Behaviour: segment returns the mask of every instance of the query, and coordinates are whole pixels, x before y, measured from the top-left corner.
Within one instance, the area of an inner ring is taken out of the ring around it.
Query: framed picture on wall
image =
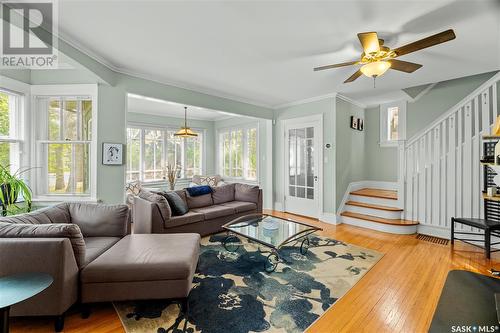
[[[117,143],[103,143],[102,156],[102,164],[105,165],[122,165],[123,163],[123,144]]]
[[[358,125],[358,118],[357,118],[353,116],[351,116],[350,127],[353,129],[357,129]]]
[[[364,124],[364,120],[360,118],[359,118],[357,122],[357,128],[358,130],[363,131]]]

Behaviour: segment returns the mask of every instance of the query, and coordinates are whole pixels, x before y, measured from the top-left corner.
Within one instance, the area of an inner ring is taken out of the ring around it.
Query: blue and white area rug
[[[179,315],[179,306],[166,300],[157,300],[113,303],[127,333],[177,333],[181,332],[228,333],[267,332],[302,332],[324,313],[333,304],[358,282],[365,273],[376,264],[383,255],[379,252],[327,238],[311,237],[309,250],[305,255],[301,255],[298,247],[283,247],[280,252],[284,263],[280,263],[274,273],[266,273],[263,266],[268,253],[261,253],[256,245],[248,244],[233,253],[226,251],[220,242],[226,235],[215,235],[202,239],[202,248],[192,290],[189,299],[189,311],[188,322]]]

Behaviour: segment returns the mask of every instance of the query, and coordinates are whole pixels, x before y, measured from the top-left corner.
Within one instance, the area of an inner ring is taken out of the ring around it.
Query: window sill
[[[259,185],[259,181],[255,180],[248,180],[240,178],[223,178],[222,180],[227,183],[240,183],[252,185]]]

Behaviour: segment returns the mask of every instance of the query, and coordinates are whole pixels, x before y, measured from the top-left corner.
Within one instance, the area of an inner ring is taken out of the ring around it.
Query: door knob
[[[314,176],[314,181],[318,181],[318,176]]]

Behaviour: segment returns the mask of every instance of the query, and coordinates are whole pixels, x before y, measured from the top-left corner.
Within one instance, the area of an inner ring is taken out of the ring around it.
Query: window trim
[[[126,131],[130,128],[140,129],[141,131],[140,142],[142,147],[142,143],[144,140],[143,130],[177,131],[180,128],[177,126],[161,125],[157,125],[148,123],[136,122],[127,122]],[[206,171],[206,153],[207,129],[199,127],[191,127],[193,131],[197,132],[202,134],[202,138],[201,147],[202,151],[201,158],[201,164],[200,168],[203,175]],[[166,180],[142,180],[144,172],[143,169],[143,163],[144,153],[142,148],[140,153],[139,176],[139,181],[143,184],[152,185],[159,184],[163,184]],[[189,182],[193,177],[182,177],[177,179],[178,182]],[[168,145],[165,144],[166,140],[166,136],[164,139],[164,144],[163,152],[164,154],[167,150]],[[125,173],[125,183],[130,182],[127,178],[127,167]],[[128,137],[127,139],[127,145],[128,143]]]
[[[259,173],[260,165],[260,136],[259,121],[238,125],[221,127],[216,129],[216,173],[220,175],[224,180],[231,182],[237,181],[252,184],[259,184],[260,180],[260,171]],[[223,150],[221,146],[222,143],[220,139],[222,133],[229,133],[235,130],[243,130],[243,138],[242,140],[244,145],[243,150],[243,174],[245,174],[245,169],[248,168],[244,165],[248,162],[245,155],[248,155],[248,146],[245,139],[246,138],[246,130],[256,128],[256,176],[255,180],[242,177],[231,177],[224,175],[223,169],[224,171],[223,161],[221,155]]]
[[[30,113],[32,119],[37,119],[36,97],[59,97],[88,96],[92,101],[92,124],[90,146],[90,159],[89,163],[90,169],[90,194],[56,194],[38,193],[41,186],[41,182],[37,177],[37,170],[33,169],[30,173],[31,179],[37,180],[33,187],[33,201],[45,202],[64,201],[97,201],[97,170],[99,151],[97,139],[98,135],[98,84],[66,84],[62,85],[31,85],[31,103],[32,107]],[[41,142],[46,140],[36,140],[36,134],[39,129],[34,124],[31,128],[31,157],[32,155],[31,167],[37,167],[39,150],[38,146]],[[72,143],[78,143],[75,139]]]
[[[380,125],[379,126],[379,143],[380,147],[397,147],[401,141],[402,142],[406,140],[406,124],[407,102],[406,100],[400,100],[392,102],[383,104],[380,105],[379,110]],[[387,136],[389,126],[388,121],[388,109],[394,107],[398,107],[398,140],[389,140]]]

